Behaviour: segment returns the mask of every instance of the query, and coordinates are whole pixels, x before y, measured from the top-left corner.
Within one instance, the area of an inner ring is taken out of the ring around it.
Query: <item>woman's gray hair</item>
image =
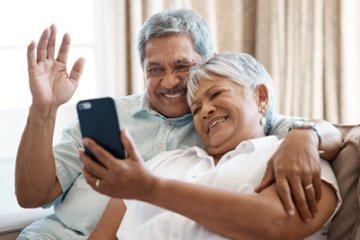
[[[259,85],[261,84],[265,85],[268,90],[269,99],[265,111],[266,122],[265,127],[265,133],[269,134],[272,128],[274,116],[274,100],[275,102],[274,89],[272,79],[264,67],[251,56],[244,53],[232,53],[228,52],[226,53],[218,54],[203,64],[192,68],[190,72],[190,76],[187,80],[187,90],[188,88],[187,98],[188,104],[191,105],[193,99],[199,87],[199,83],[202,79],[213,80],[217,80],[216,76],[224,77],[236,83],[253,90]]]
[[[145,22],[140,31],[138,39],[138,48],[141,65],[144,68],[145,46],[150,39],[165,36],[176,34],[187,34],[192,40],[194,49],[202,58],[205,63],[213,54],[213,43],[209,28],[206,22],[192,10],[188,9],[168,9],[158,13],[148,18]]]

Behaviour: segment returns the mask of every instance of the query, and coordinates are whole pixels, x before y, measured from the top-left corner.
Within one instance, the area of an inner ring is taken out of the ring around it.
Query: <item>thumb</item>
[[[128,156],[127,157],[131,159],[135,159],[137,160],[141,159],[141,157],[139,153],[136,148],[136,146],[134,142],[127,129],[125,127],[121,132],[121,139],[122,141]]]
[[[260,183],[255,189],[255,191],[259,193],[260,192],[271,185],[274,181],[275,183],[275,178],[273,166],[273,162],[271,158],[268,163],[266,168],[265,173]]]

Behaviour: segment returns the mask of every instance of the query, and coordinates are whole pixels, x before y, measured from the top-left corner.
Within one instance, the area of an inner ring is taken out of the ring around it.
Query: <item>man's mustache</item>
[[[184,86],[178,86],[170,89],[162,87],[158,89],[157,88],[156,94],[167,94],[171,95],[174,94],[181,93],[187,90],[187,88],[184,84]]]

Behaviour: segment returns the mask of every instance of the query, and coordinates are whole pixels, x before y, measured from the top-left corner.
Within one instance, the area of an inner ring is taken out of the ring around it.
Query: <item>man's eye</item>
[[[180,66],[176,66],[176,71],[179,72],[188,72],[190,68],[190,66],[186,65],[182,65]]]
[[[151,68],[147,69],[147,72],[150,74],[155,75],[160,74],[164,72],[164,69],[159,67],[155,67],[157,68]]]

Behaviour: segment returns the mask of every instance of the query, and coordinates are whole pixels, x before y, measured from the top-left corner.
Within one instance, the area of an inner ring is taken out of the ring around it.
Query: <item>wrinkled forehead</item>
[[[149,60],[145,61],[145,65],[146,67],[157,66],[162,66],[169,65],[174,66],[185,65],[190,67],[193,66],[198,65],[197,59],[190,59],[186,57],[184,57],[172,55],[173,56],[170,56],[162,58],[157,58],[147,59]]]
[[[144,63],[145,65],[152,64],[167,64],[172,63],[170,64],[183,63],[181,62],[188,63],[199,64],[202,58],[195,50],[192,41],[190,37],[184,34],[177,34],[175,35],[171,35],[153,38],[148,41],[145,46],[145,54]]]

